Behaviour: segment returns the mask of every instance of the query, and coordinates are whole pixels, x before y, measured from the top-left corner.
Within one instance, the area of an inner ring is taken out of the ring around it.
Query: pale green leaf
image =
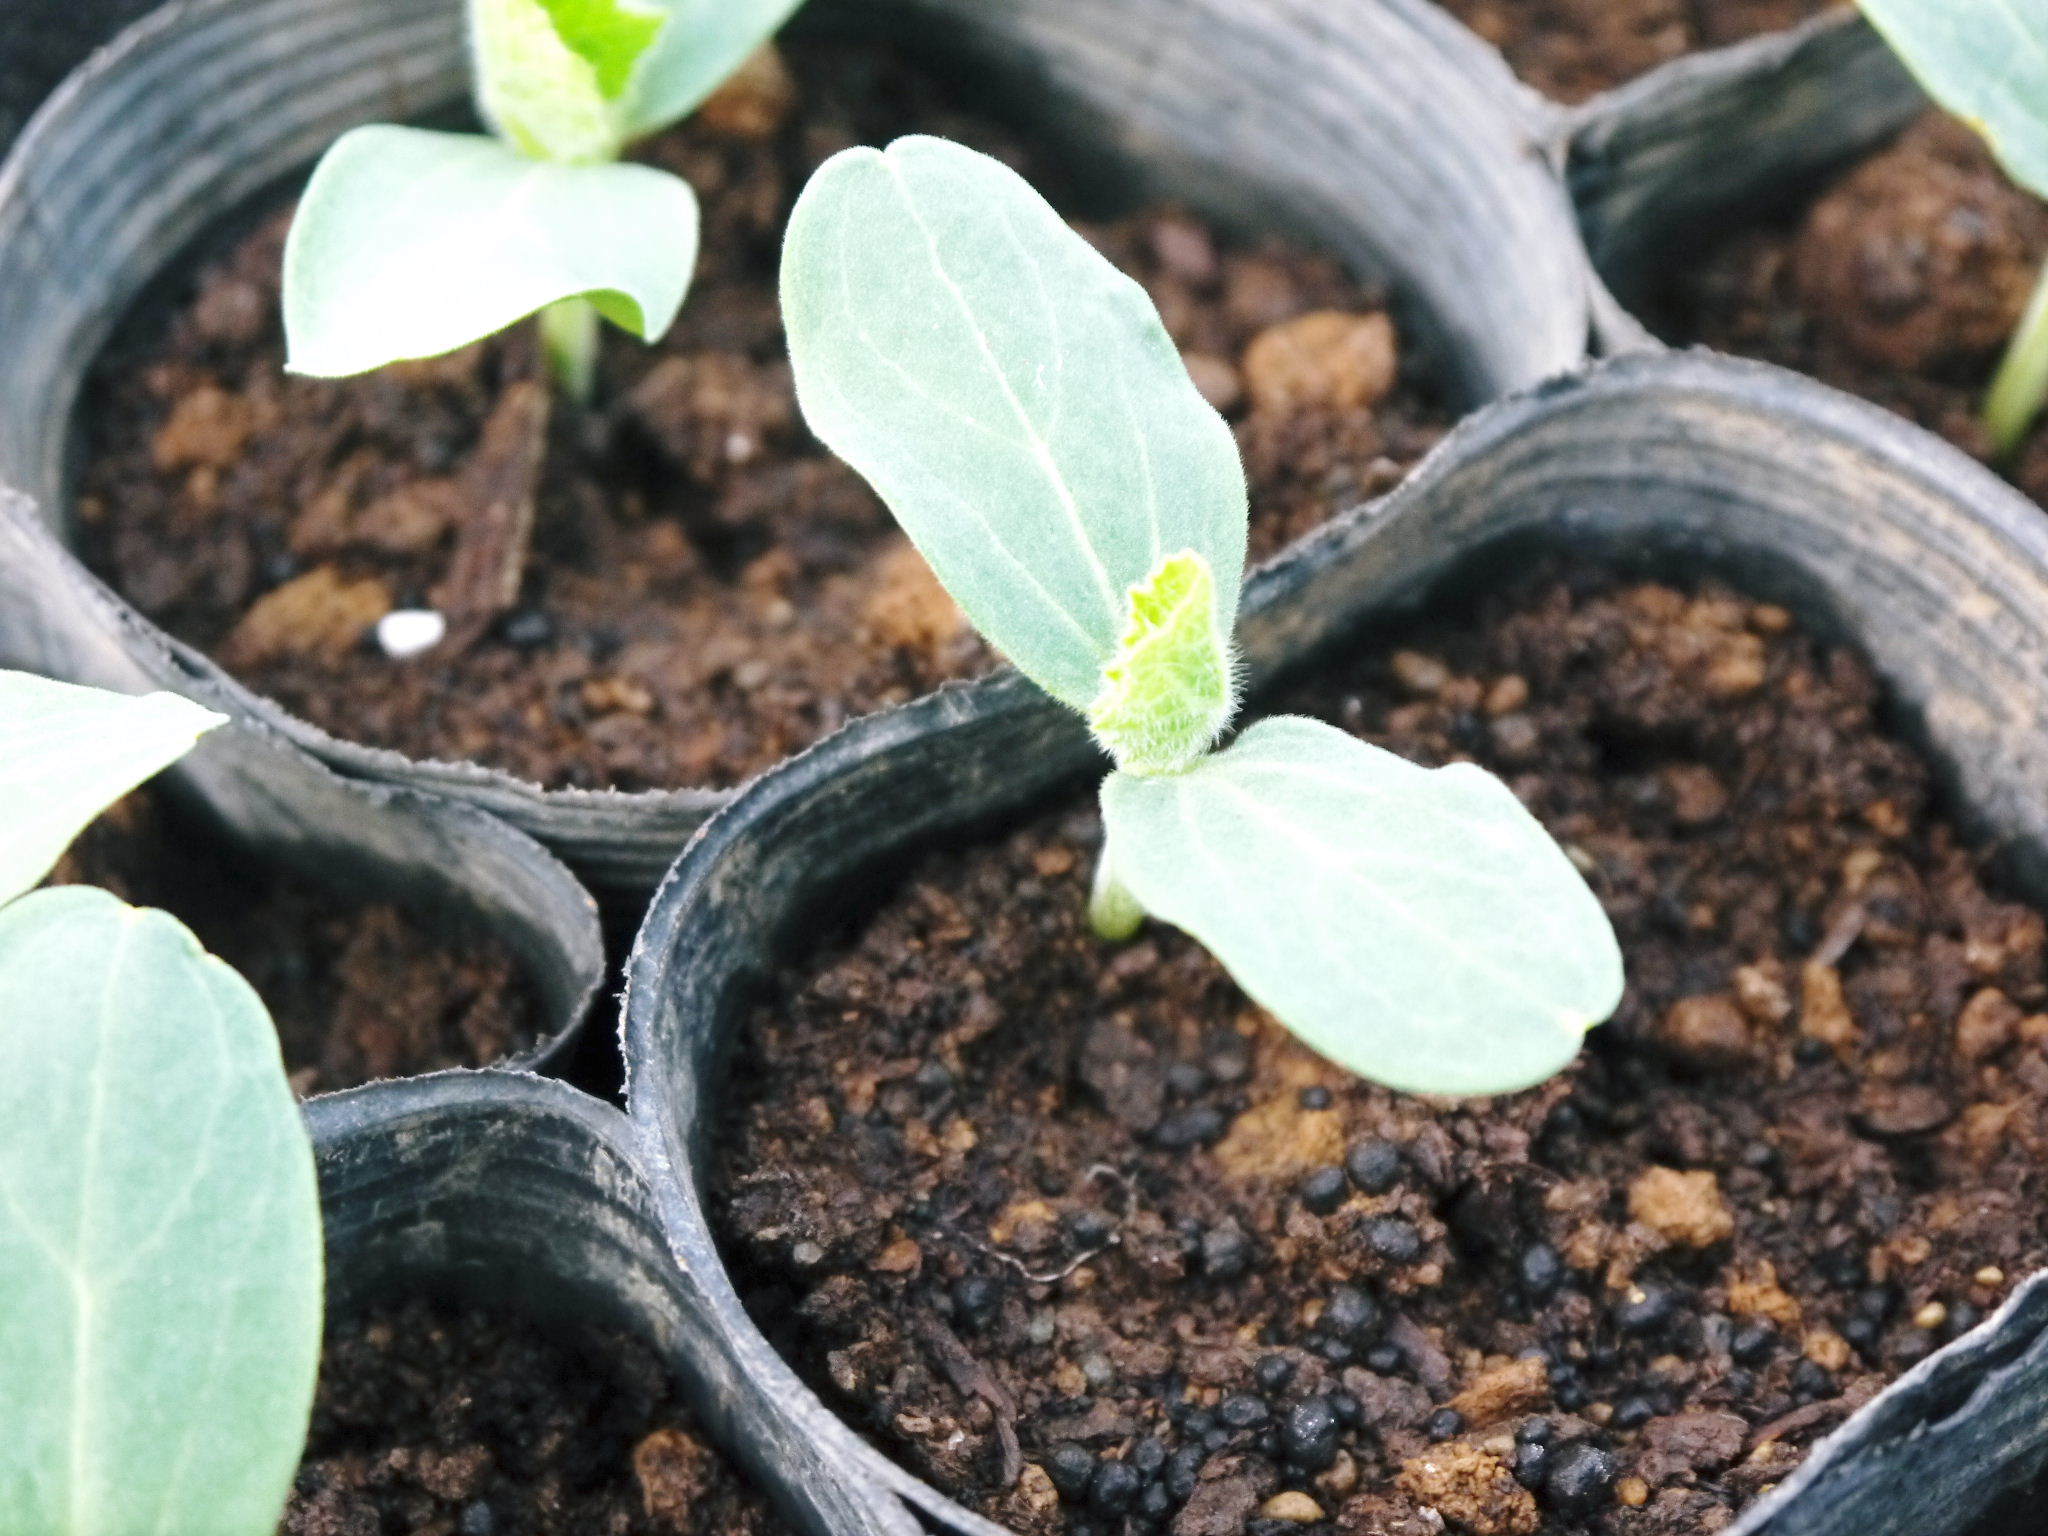
[[[1243,470],[1230,429],[1197,392],[1147,295],[1063,223],[1023,179],[993,160],[940,139],[903,138],[886,151],[845,151],[818,171],[794,211],[783,266],[784,313],[802,406],[814,431],[874,485],[969,618],[1014,664],[1054,695],[1084,713],[1096,698],[1129,619],[1127,593],[1176,552],[1192,551],[1215,573],[1216,609],[1226,633],[1234,625],[1246,546],[1247,500]]]
[[[666,23],[666,9],[652,0],[469,0],[469,35],[479,111],[494,130],[529,157],[561,163],[598,162],[614,159],[627,139],[625,96]]]
[[[628,137],[636,140],[683,119],[709,96],[800,7],[804,0],[663,0],[670,20],[639,69],[626,105],[624,124]]]
[[[2048,5],[2041,0],[1859,0],[1865,12],[1936,101],[1984,135],[2014,180],[2048,198]]]
[[[1129,620],[1117,651],[1103,671],[1102,689],[1087,713],[1095,736],[1122,769],[1138,773],[1176,771],[1210,748],[1235,711],[1235,688],[1230,641],[1217,610],[1213,574],[1201,556],[1183,550],[1171,556],[1128,593]]]
[[[1509,1092],[1544,1080],[1571,1062],[1588,1030],[1612,1014],[1623,987],[1621,956],[1606,915],[1570,861],[1500,780],[1469,764],[1428,771],[1316,721],[1290,717],[1261,721],[1227,749],[1179,775],[1110,777],[1102,795],[1113,876],[1149,913],[1190,933],[1214,953],[1248,994],[1315,1050],[1352,1071],[1403,1091],[1464,1095]]]
[[[640,165],[552,165],[535,162],[488,138],[378,125],[355,129],[332,146],[313,176],[291,229],[284,262],[284,305],[290,370],[326,378],[365,372],[396,361],[440,355],[494,333],[562,298],[588,297],[613,321],[646,340],[659,337],[672,324],[689,284],[697,254],[698,210],[690,187],[668,173]]]
[[[0,1188],[0,1531],[74,1536],[267,1536],[275,1530],[299,1457],[310,1410],[321,1332],[321,1232],[312,1151],[283,1071],[274,1030],[254,992],[167,915],[134,910],[99,890],[63,888],[35,893],[0,910]]]
[[[128,696],[65,684],[17,672],[0,672],[0,905],[32,888],[45,876],[77,834],[113,802],[183,756],[203,734],[226,720],[174,694]]]

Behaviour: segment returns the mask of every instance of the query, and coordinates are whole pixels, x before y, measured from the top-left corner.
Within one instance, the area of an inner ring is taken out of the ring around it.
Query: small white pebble
[[[2007,1277],[2001,1267],[1988,1265],[1975,1272],[1974,1281],[1982,1286],[1995,1288],[2002,1285]]]
[[[437,646],[446,636],[448,624],[444,615],[435,610],[410,609],[393,611],[379,621],[375,631],[378,644],[389,658],[402,661],[417,657]]]
[[[1947,1320],[1948,1310],[1945,1304],[1937,1300],[1926,1303],[1914,1314],[1913,1321],[1916,1327],[1927,1330],[1938,1328]]]

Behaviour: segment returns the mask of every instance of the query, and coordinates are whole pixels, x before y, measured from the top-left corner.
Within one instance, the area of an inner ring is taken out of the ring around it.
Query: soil
[[[491,1064],[534,1043],[540,1029],[533,1000],[514,958],[486,940],[454,944],[425,931],[406,911],[384,902],[349,902],[313,884],[226,854],[218,840],[185,823],[165,801],[145,789],[116,804],[85,832],[53,873],[53,883],[99,885],[133,904],[169,910],[254,987],[273,1015],[293,1087],[302,1095],[332,1091],[379,1079]]]
[[[413,1302],[382,1310],[329,1334],[309,1439],[280,1536],[557,1536],[786,1536],[787,1529],[723,1456],[702,1439],[691,1415],[677,1402],[658,1362],[641,1346],[616,1336],[578,1347],[510,1318]]]
[[[1473,758],[1500,772],[1588,871],[1621,936],[1631,978],[1625,1004],[1567,1073],[1521,1096],[1461,1102],[1407,1098],[1348,1078],[1282,1034],[1193,942],[1156,924],[1121,949],[1093,939],[1083,914],[1100,821],[1087,803],[1043,814],[986,845],[936,851],[895,883],[853,893],[860,914],[781,975],[744,1027],[713,1174],[715,1218],[754,1315],[827,1400],[904,1465],[1025,1536],[1322,1536],[1700,1536],[1719,1529],[1894,1375],[1976,1321],[2048,1254],[2048,922],[1999,895],[1936,807],[1928,764],[1887,730],[1880,688],[1859,658],[1796,631],[1787,612],[1727,592],[1550,572],[1425,627],[1371,638],[1280,701],[1422,762]]]
[[[2048,254],[2048,206],[2009,181],[1978,136],[1953,119],[1930,113],[1891,146],[1862,160],[1787,220],[1742,232],[1714,249],[1697,266],[1675,269],[1673,289],[1661,299],[1666,334],[1774,362],[1885,405],[1984,459],[1991,451],[1978,419],[1986,389]],[[2048,427],[2037,427],[2006,473],[2036,501],[2048,501]]]
[[[756,72],[645,153],[692,183],[705,203],[704,257],[679,325],[655,348],[609,333],[594,409],[545,406],[529,326],[447,358],[337,383],[283,377],[277,283],[288,208],[203,266],[168,310],[137,321],[110,353],[87,407],[91,449],[79,497],[87,559],[143,611],[293,711],[336,734],[425,758],[478,760],[550,786],[634,789],[736,784],[852,718],[990,667],[992,659],[864,484],[805,433],[796,409],[775,297],[780,231],[807,173],[836,149],[914,130],[943,133],[1000,154],[1058,193],[1059,178],[1002,130],[957,108],[934,82],[870,51],[798,53],[793,78]],[[1270,554],[1331,512],[1389,488],[1442,434],[1429,392],[1403,373],[1384,299],[1327,259],[1279,244],[1238,245],[1185,212],[1156,207],[1087,232],[1150,289],[1205,392],[1234,422],[1254,484],[1254,557]],[[384,614],[428,604],[449,614],[451,637],[421,658],[394,662],[368,636]],[[508,556],[502,515],[538,472],[531,557]]]
[[[1784,30],[1833,7],[1835,0],[1440,0],[1444,7],[1503,53],[1518,76],[1558,102],[1578,103],[1684,55]]]

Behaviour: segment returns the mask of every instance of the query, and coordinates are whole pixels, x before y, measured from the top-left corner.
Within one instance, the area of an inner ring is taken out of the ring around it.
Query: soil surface
[[[787,1529],[721,1454],[702,1439],[689,1413],[677,1402],[656,1359],[624,1338],[577,1347],[507,1318],[410,1302],[329,1334],[309,1439],[280,1536],[740,1536],[787,1536]]]
[[[1666,334],[1781,364],[1885,405],[1985,459],[1990,448],[1978,420],[1984,394],[2048,253],[2048,206],[2007,179],[1979,137],[1953,119],[1931,113],[1888,148],[1854,166],[1790,220],[1746,231],[1721,245],[1693,268],[1676,268],[1674,288],[1663,299]],[[2048,430],[2038,426],[2007,472],[2036,501],[2048,501]]]
[[[52,874],[53,883],[99,885],[131,903],[170,911],[255,988],[274,1017],[293,1086],[302,1095],[338,1090],[378,1079],[490,1064],[534,1043],[540,1028],[532,996],[514,958],[487,942],[452,943],[426,931],[404,910],[384,902],[352,903],[322,888],[228,854],[150,791],[140,791],[117,804],[87,830]]]
[[[1121,949],[1094,940],[1083,912],[1100,823],[1088,804],[1041,816],[990,845],[937,852],[894,887],[858,893],[865,916],[781,979],[745,1029],[714,1176],[716,1219],[756,1317],[828,1399],[907,1467],[1026,1535],[1429,1536],[1699,1536],[1719,1529],[1891,1377],[1976,1321],[2048,1253],[2048,923],[1993,892],[1932,802],[1930,768],[1882,724],[1880,689],[1862,661],[1797,633],[1786,612],[1723,591],[1543,575],[1471,612],[1361,646],[1281,702],[1422,762],[1474,758],[1502,774],[1587,870],[1621,935],[1631,978],[1625,1005],[1569,1071],[1535,1091],[1490,1101],[1420,1101],[1351,1080],[1282,1034],[1196,945],[1156,924]]]
[[[1439,0],[1474,32],[1500,49],[1518,76],[1555,100],[1575,104],[1624,83],[1680,56],[1784,30],[1833,6],[1835,0]]]
[[[79,497],[88,559],[142,610],[287,707],[337,735],[429,758],[478,760],[552,786],[653,788],[735,784],[854,717],[991,666],[990,656],[861,480],[808,436],[797,413],[775,294],[780,237],[795,196],[814,167],[838,148],[918,131],[943,133],[1000,154],[1057,192],[1058,179],[1001,130],[954,107],[934,83],[870,52],[798,54],[793,76],[748,77],[645,154],[690,181],[705,202],[704,256],[680,323],[657,348],[609,332],[595,408],[546,407],[529,326],[449,357],[336,384],[282,376],[278,277],[288,209],[202,268],[167,318],[134,325],[111,353],[87,408],[92,451]],[[1403,374],[1385,303],[1330,260],[1279,245],[1237,246],[1188,214],[1158,207],[1088,233],[1151,291],[1206,394],[1234,421],[1254,482],[1254,555],[1263,558],[1337,509],[1387,489],[1442,433],[1427,393]],[[386,613],[427,605],[452,618],[451,638],[415,661],[392,661],[370,637]],[[521,561],[502,536],[520,488],[537,496],[530,557]]]

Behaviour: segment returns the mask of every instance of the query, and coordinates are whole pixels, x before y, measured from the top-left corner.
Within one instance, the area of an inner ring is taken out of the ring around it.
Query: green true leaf
[[[0,841],[0,905],[37,885],[80,831],[113,802],[184,755],[200,737],[226,720],[174,694],[128,696],[60,683],[17,672],[0,672]]]
[[[1139,774],[1177,771],[1208,750],[1234,714],[1235,694],[1230,641],[1217,608],[1213,573],[1200,555],[1184,551],[1171,556],[1128,594],[1129,622],[1117,651],[1104,669],[1102,688],[1087,714],[1096,736],[1120,767]]]
[[[1228,749],[1175,776],[1112,775],[1102,791],[1111,875],[1148,912],[1192,934],[1218,957],[1244,989],[1310,1046],[1349,1070],[1404,1091],[1462,1095],[1501,1093],[1536,1084],[1569,1064],[1588,1030],[1612,1014],[1624,987],[1620,952],[1601,907],[1567,857],[1500,781],[1470,764],[1429,771],[1313,720],[1285,716],[1256,724]]]
[[[165,914],[136,911],[101,891],[68,887],[35,893],[0,910],[0,1186],[0,1530],[102,1536],[161,1530],[201,1536],[266,1536],[275,1531],[303,1444],[319,1352],[322,1281],[319,1210],[311,1148],[282,1070],[275,1033],[253,991]]]
[[[1863,10],[1937,102],[1984,134],[2012,178],[2037,194],[2048,198],[2048,7],[2035,0],[1860,0]]]
[[[624,125],[629,140],[657,132],[684,118],[709,96],[800,7],[804,0],[664,0],[671,19],[637,74],[625,108]]]
[[[481,113],[494,130],[531,158],[560,163],[599,162],[614,159],[628,138],[622,101],[667,23],[666,9],[647,0],[470,0],[469,26],[476,94]]]
[[[649,341],[669,329],[684,297],[696,259],[699,211],[689,186],[665,172],[639,165],[552,165],[535,162],[488,138],[380,125],[355,129],[334,144],[317,168],[293,223],[285,254],[284,300],[289,370],[326,378],[365,372],[396,361],[439,355],[490,335],[558,300],[585,296],[611,321]]]
[[[1201,558],[1213,574],[1217,620],[1226,633],[1234,625],[1246,548],[1247,498],[1243,470],[1230,429],[1198,393],[1147,295],[1084,241],[1017,175],[989,158],[936,138],[904,138],[885,151],[852,149],[827,162],[801,196],[786,239],[782,299],[801,404],[814,431],[873,484],[980,632],[1047,691],[1085,713],[1096,700],[1131,619],[1129,593],[1181,550]]]

